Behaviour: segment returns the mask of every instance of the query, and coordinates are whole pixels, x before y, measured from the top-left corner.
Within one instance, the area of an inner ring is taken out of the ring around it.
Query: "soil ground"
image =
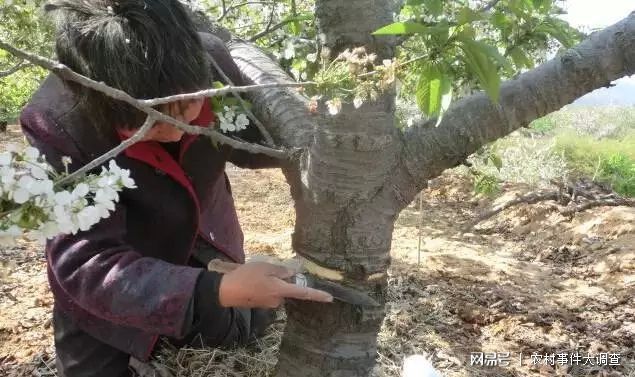
[[[572,219],[563,218],[546,202],[512,207],[474,227],[468,226],[487,209],[528,192],[529,188],[518,185],[505,185],[502,196],[495,199],[475,197],[467,178],[447,172],[422,193],[421,207],[417,200],[400,214],[393,236],[387,315],[380,337],[378,376],[399,376],[404,356],[423,353],[446,376],[635,376],[635,207],[600,207],[578,214]],[[52,298],[48,290],[42,248],[34,244],[20,242],[15,248],[0,249],[0,376],[54,376],[51,319]],[[270,254],[286,258],[292,255],[290,236],[293,229],[294,213],[288,187],[278,170],[248,171],[230,168],[229,173],[246,239],[246,249],[257,254]],[[228,364],[213,351],[197,356],[206,360],[217,359],[216,371],[194,367],[192,354],[167,352],[160,360],[166,369],[179,376],[268,375],[275,364],[275,345],[279,338],[280,323],[269,335],[273,349],[248,350],[251,367],[242,369]],[[509,365],[472,366],[481,355],[504,361],[509,353]],[[0,142],[21,141],[20,132],[11,126]],[[577,363],[570,360],[575,351],[581,356]],[[554,361],[544,361],[544,354],[555,356]]]

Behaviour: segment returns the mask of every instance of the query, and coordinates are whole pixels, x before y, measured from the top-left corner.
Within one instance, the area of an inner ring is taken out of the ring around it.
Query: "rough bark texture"
[[[392,37],[375,37],[371,34],[380,28],[393,22],[395,13],[401,5],[401,1],[390,0],[386,1],[358,0],[325,0],[316,2],[316,18],[319,31],[319,40],[322,48],[327,48],[331,56],[335,56],[343,50],[352,46],[365,46],[383,58],[393,57],[396,38]]]
[[[401,160],[403,145],[400,133],[394,124],[394,93],[387,93],[381,100],[357,110],[348,105],[336,116],[314,115],[308,113],[306,99],[293,90],[281,88],[252,96],[255,111],[264,116],[263,121],[270,125],[273,137],[284,145],[307,147],[299,166],[285,171],[296,205],[296,222],[292,242],[296,253],[325,267],[344,272],[347,283],[369,292],[383,303],[385,292],[385,275],[368,282],[367,277],[377,273],[385,274],[390,262],[389,252],[395,217],[414,195],[412,182]],[[288,323],[282,345],[278,368],[278,376],[367,376],[374,365],[376,354],[376,337],[384,315],[383,307],[371,309],[342,304],[322,305],[293,302],[287,306]],[[366,45],[369,50],[377,48],[386,57],[393,53],[389,40],[377,41],[369,33],[392,21],[394,1],[358,0],[347,1],[317,1],[316,8],[323,43],[337,51],[348,47]],[[231,52],[244,75],[255,84],[289,79],[266,56],[242,41],[230,42]],[[358,19],[353,28],[344,20]],[[363,17],[358,16],[361,8],[365,11]],[[317,114],[325,114],[324,108]]]
[[[385,274],[390,262],[389,252],[394,222],[398,214],[425,185],[427,180],[460,163],[480,146],[503,136],[539,117],[556,110],[580,96],[635,70],[635,15],[625,21],[594,36],[576,49],[503,85],[500,105],[494,105],[481,93],[456,103],[438,128],[414,127],[402,133],[394,127],[394,95],[389,92],[375,104],[367,104],[357,111],[347,106],[335,117],[312,114],[307,110],[307,100],[294,89],[284,88],[269,89],[250,95],[254,112],[264,123],[278,144],[305,149],[300,162],[284,169],[296,207],[296,222],[292,245],[297,253],[325,267],[345,272],[346,282],[370,293],[381,302],[385,302]],[[292,302],[287,305],[288,323],[281,348],[278,376],[368,376],[373,366],[376,354],[376,336],[384,315],[383,307],[372,309],[342,304],[326,305]],[[392,14],[399,2],[388,0],[317,0],[316,10],[322,43],[336,51],[353,46],[366,45],[369,50],[378,49],[384,57],[392,54],[391,40],[376,40],[368,33],[392,21]],[[245,78],[252,83],[282,82],[290,79],[268,56],[249,43],[228,39],[230,50]]]
[[[481,146],[504,136],[521,127],[526,126],[532,121],[559,109],[592,90],[607,86],[616,79],[635,73],[635,12],[628,18],[591,36],[581,44],[548,62],[503,84],[499,104],[493,104],[482,92],[459,101],[449,109],[438,128],[425,125],[413,127],[405,131],[408,151],[409,170],[421,185],[427,180],[437,176],[445,170],[461,163]]]

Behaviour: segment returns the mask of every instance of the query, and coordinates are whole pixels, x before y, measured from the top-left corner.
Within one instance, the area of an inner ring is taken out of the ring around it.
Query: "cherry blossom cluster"
[[[107,167],[102,167],[101,173],[86,175],[71,183],[62,185],[56,184],[68,174],[68,167],[71,162],[70,158],[63,156],[62,161],[66,171],[60,174],[54,170],[36,148],[28,147],[21,150],[15,146],[11,146],[5,151],[0,153],[0,245],[12,244],[21,237],[42,242],[60,234],[74,234],[80,231],[86,231],[103,219],[109,217],[119,199],[119,193],[125,188],[137,188],[128,170],[119,168],[114,160],[110,160]]]
[[[398,65],[395,60],[383,60],[381,64],[376,64],[377,55],[368,52],[362,46],[354,49],[346,49],[329,63],[323,63],[322,69],[316,73],[314,80],[317,85],[307,89],[317,92],[312,97],[308,107],[311,112],[317,111],[318,102],[323,99],[329,114],[336,115],[341,111],[344,103],[352,103],[355,109],[360,108],[364,103],[377,100],[380,94],[391,88],[396,80],[396,72]]]
[[[224,106],[224,112],[220,112],[216,115],[218,119],[220,129],[224,132],[233,132],[240,131],[244,129],[249,125],[249,121],[247,117],[244,113],[236,113],[234,106]]]

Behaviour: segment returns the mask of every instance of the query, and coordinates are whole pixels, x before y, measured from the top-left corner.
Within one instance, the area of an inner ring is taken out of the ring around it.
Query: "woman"
[[[127,376],[130,354],[142,360],[150,356],[159,335],[169,336],[178,344],[190,343],[198,334],[208,346],[226,346],[246,342],[268,323],[266,311],[256,309],[278,307],[285,297],[328,302],[333,298],[325,292],[297,287],[282,280],[294,273],[285,268],[263,263],[248,263],[225,275],[207,271],[192,256],[204,255],[203,260],[217,257],[244,263],[243,238],[224,168],[227,160],[244,167],[272,167],[280,163],[265,156],[249,154],[223,146],[216,148],[207,138],[188,135],[169,124],[157,122],[142,142],[135,144],[115,159],[118,165],[130,170],[138,189],[123,191],[116,211],[89,231],[57,237],[46,245],[48,278],[55,298],[54,327],[59,376]],[[186,11],[177,0],[54,0],[44,8],[57,20],[56,50],[59,60],[77,72],[127,92],[136,98],[155,98],[207,88],[218,74],[209,65],[210,54],[236,84],[241,84],[239,72],[221,41],[210,34],[197,34]],[[22,112],[21,123],[28,140],[45,154],[50,163],[61,170],[61,156],[71,156],[75,170],[132,135],[142,124],[147,116],[128,105],[73,83],[50,76]],[[175,118],[195,125],[206,126],[215,120],[209,102],[199,99],[168,104],[158,109]]]

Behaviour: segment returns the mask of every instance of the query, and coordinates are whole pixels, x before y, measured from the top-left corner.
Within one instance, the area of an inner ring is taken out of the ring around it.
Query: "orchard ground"
[[[415,354],[425,354],[443,374],[449,376],[635,376],[635,208],[624,206],[595,208],[565,219],[549,201],[512,207],[472,227],[473,222],[488,209],[535,190],[540,183],[569,172],[561,166],[546,167],[544,163],[535,163],[544,170],[534,173],[541,179],[526,183],[500,183],[495,196],[474,195],[472,179],[457,168],[430,182],[430,188],[422,193],[422,212],[417,200],[404,210],[397,221],[392,244],[393,263],[389,273],[389,299],[386,319],[379,337],[378,376],[399,376],[403,357]],[[17,247],[0,250],[0,376],[54,376],[51,318],[52,300],[45,274],[45,263],[41,248],[34,244],[21,242]],[[292,258],[290,237],[293,230],[294,212],[288,188],[281,173],[275,170],[247,171],[232,167],[228,169],[245,237],[245,246],[250,253]],[[282,313],[265,338],[252,347],[232,352],[216,350],[175,350],[165,347],[150,364],[159,375],[192,376],[265,376],[273,373],[284,319]],[[567,354],[570,358],[576,351],[582,356],[614,355],[605,361],[582,359],[578,365],[534,363],[538,355]],[[471,359],[480,353],[497,353],[501,359],[509,352],[509,365],[486,366],[472,365]],[[3,143],[22,141],[17,126],[0,135]],[[533,153],[534,157],[559,164],[557,155]],[[530,136],[517,135],[507,139],[508,146],[516,139]]]

